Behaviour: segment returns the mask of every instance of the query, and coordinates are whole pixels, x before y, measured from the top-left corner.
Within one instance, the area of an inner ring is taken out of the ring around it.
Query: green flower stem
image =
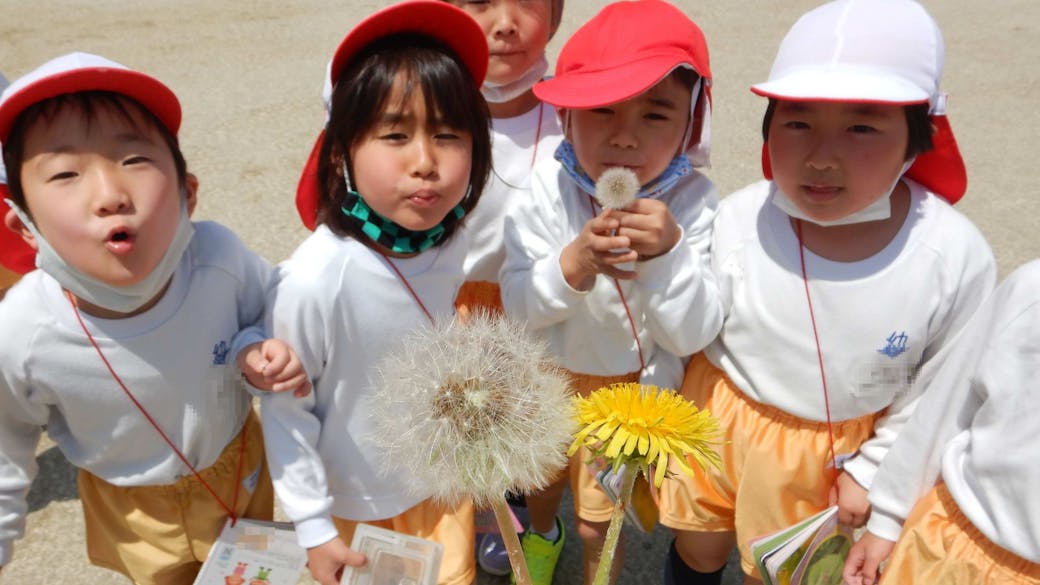
[[[516,585],[531,585],[531,579],[521,545],[515,529],[507,502],[504,497],[493,500],[492,507],[501,535],[505,544],[515,580]]]
[[[620,493],[615,503],[607,533],[595,575],[593,585],[608,585],[617,546],[625,516],[626,509],[631,503],[631,498],[635,482],[639,472],[639,465],[630,462],[625,467]]]

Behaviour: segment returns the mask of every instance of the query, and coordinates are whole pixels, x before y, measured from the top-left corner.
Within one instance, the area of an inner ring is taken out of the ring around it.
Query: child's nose
[[[130,207],[130,200],[129,195],[121,181],[112,173],[98,170],[95,174],[95,180],[92,187],[95,191],[94,199],[95,211],[98,215],[108,215],[122,212]]]
[[[494,28],[493,31],[496,36],[506,36],[516,34],[518,29],[517,20],[517,15],[520,8],[512,2],[502,2],[497,6],[493,24]]]
[[[631,124],[623,120],[618,120],[613,125],[611,129],[610,140],[611,145],[618,148],[632,149],[638,147],[639,143],[637,135]]]
[[[832,168],[837,165],[840,155],[840,150],[836,141],[827,137],[821,137],[813,143],[808,153],[806,160],[808,166],[816,170],[824,170]]]
[[[433,142],[431,138],[420,138],[415,141],[412,148],[411,175],[425,178],[434,174],[436,170],[436,159]]]

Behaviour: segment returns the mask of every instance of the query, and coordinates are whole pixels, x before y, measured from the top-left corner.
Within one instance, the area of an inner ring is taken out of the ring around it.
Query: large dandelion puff
[[[399,349],[380,362],[378,388],[369,405],[375,430],[371,439],[381,452],[385,472],[405,477],[410,492],[454,502],[469,496],[477,506],[494,508],[519,583],[530,583],[505,499],[506,491],[527,493],[544,488],[568,462],[564,453],[575,429],[571,393],[565,373],[549,359],[546,345],[531,338],[520,324],[476,310],[463,323],[458,320],[418,330],[404,339]]]
[[[625,511],[631,503],[632,490],[639,472],[649,477],[650,467],[655,467],[653,482],[659,488],[667,474],[669,460],[676,462],[682,472],[692,476],[694,472],[688,458],[701,467],[720,466],[721,460],[714,447],[719,441],[721,433],[718,421],[707,411],[702,411],[673,391],[636,383],[621,383],[598,389],[586,397],[574,397],[576,415],[580,428],[567,454],[572,454],[583,445],[596,455],[605,458],[616,473],[624,465],[621,490],[615,505],[594,580],[595,585],[607,584]]]
[[[635,200],[640,187],[637,175],[630,169],[623,167],[610,167],[603,172],[595,184],[595,198],[604,209],[622,209]]]

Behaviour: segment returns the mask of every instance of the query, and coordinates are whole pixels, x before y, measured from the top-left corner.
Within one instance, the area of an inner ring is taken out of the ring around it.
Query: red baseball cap
[[[86,53],[71,53],[50,60],[12,83],[0,96],[0,144],[7,141],[15,121],[22,112],[34,104],[60,95],[88,91],[110,91],[133,99],[156,116],[160,122],[176,137],[181,120],[181,108],[176,95],[165,85],[154,78],[102,57]],[[35,252],[16,234],[5,228],[0,228],[0,264],[19,273],[26,273],[34,268]],[[0,200],[10,197],[5,184],[0,184]]]
[[[636,96],[651,88],[680,66],[692,67],[707,83],[711,78],[707,44],[701,29],[678,8],[662,0],[640,0],[613,3],[607,6],[574,33],[559,53],[554,77],[535,84],[534,91],[538,98],[558,108],[587,109],[620,102]]]
[[[455,53],[469,72],[477,89],[482,85],[487,71],[489,55],[486,38],[482,29],[470,15],[461,9],[440,0],[409,0],[378,10],[357,24],[338,45],[327,70],[329,87],[333,88],[344,68],[366,46],[379,39],[393,34],[412,33],[428,36],[444,44]],[[325,134],[323,129],[311,150],[297,186],[296,202],[298,213],[305,226],[312,231],[316,226],[317,204],[320,190],[318,179],[318,161]]]

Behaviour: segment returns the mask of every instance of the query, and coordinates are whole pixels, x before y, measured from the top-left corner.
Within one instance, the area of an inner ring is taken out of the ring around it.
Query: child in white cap
[[[950,206],[965,192],[965,170],[943,112],[944,98],[939,89],[944,53],[941,32],[924,8],[911,0],[838,0],[809,11],[792,27],[781,44],[768,80],[751,90],[770,99],[763,123],[763,166],[767,179],[723,199],[716,221],[712,253],[727,315],[718,340],[689,363],[682,392],[720,419],[725,429],[724,468],[666,482],[662,494],[662,522],[678,532],[667,573],[671,583],[717,583],[734,542],[739,546],[742,567],[751,583],[757,575],[748,540],[785,528],[837,503],[840,523],[862,526],[870,512],[866,496],[878,467],[919,397],[910,384],[960,329],[994,286],[995,264],[991,250],[977,227]]]
[[[532,168],[540,161],[551,160],[563,134],[553,107],[539,100],[532,88],[545,74],[548,68],[545,49],[560,24],[565,0],[495,0],[488,2],[448,1],[465,10],[481,25],[489,46],[489,67],[481,91],[487,102],[492,118],[492,150],[494,167],[481,201],[464,228],[469,241],[466,264],[467,280],[460,290],[456,302],[458,310],[464,314],[478,307],[495,312],[502,312],[498,275],[505,256],[503,229],[504,218],[511,204],[530,196]],[[511,568],[501,536],[496,533],[478,535],[478,563],[490,574],[507,575]],[[521,522],[526,516],[522,498],[510,494],[509,501]]]
[[[455,507],[414,493],[407,478],[381,473],[385,452],[371,444],[371,411],[362,405],[373,392],[377,365],[408,333],[454,315],[454,298],[464,279],[463,263],[468,249],[459,229],[479,200],[491,166],[489,114],[479,90],[488,64],[487,44],[479,25],[465,12],[440,0],[412,0],[381,9],[362,20],[339,42],[329,67],[330,114],[302,174],[295,201],[302,221],[315,230],[278,269],[278,281],[269,298],[268,328],[297,348],[305,369],[314,381],[314,393],[304,398],[267,394],[262,401],[264,432],[276,493],[288,517],[295,523],[299,544],[308,549],[308,570],[321,585],[338,585],[343,566],[364,563],[362,555],[348,546],[360,521],[442,543],[444,549],[438,584],[467,585],[475,579],[473,508],[468,500]]]
[[[4,256],[0,256],[3,262],[0,266],[0,300],[5,294],[7,289],[17,281],[23,273],[32,268],[28,258],[8,258]],[[17,235],[6,229],[0,229],[0,249],[17,246],[19,239]],[[0,188],[6,188],[6,173],[1,159],[0,162]],[[0,72],[0,94],[7,87],[9,83],[5,76]],[[31,256],[27,252],[26,257]]]
[[[879,468],[869,493],[872,511],[866,525],[868,532],[851,548],[843,576],[849,585],[877,584],[879,564],[889,558],[880,578],[881,584],[934,583],[957,585],[1040,584],[1040,500],[1035,496],[1040,477],[1036,454],[1031,448],[1040,434],[1040,422],[1034,409],[1040,400],[1040,334],[1040,261],[1034,261],[1013,272],[981,306],[951,346],[930,367],[937,371],[922,390],[920,402]]]
[[[6,245],[0,252],[5,259],[31,249],[37,267],[12,288],[0,306],[0,547],[0,567],[11,560],[13,541],[24,533],[27,493],[36,471],[35,450],[43,428],[79,472],[78,486],[84,512],[90,561],[144,584],[191,583],[228,518],[272,518],[273,496],[259,428],[241,373],[256,387],[279,390],[310,386],[300,363],[285,343],[262,339],[254,325],[261,321],[272,268],[221,225],[188,220],[197,200],[198,180],[188,172],[177,142],[182,109],[172,91],[156,79],[93,54],[73,53],[50,61],[15,81],[0,97],[0,140],[8,176],[5,225],[20,236],[19,249]]]
[[[612,383],[657,380],[673,389],[682,378],[679,358],[700,350],[716,336],[722,317],[717,288],[707,262],[711,223],[718,198],[713,184],[693,167],[707,165],[711,74],[707,46],[700,28],[674,6],[659,0],[609,4],[569,39],[559,55],[555,76],[534,86],[536,96],[559,109],[565,136],[553,160],[535,167],[531,194],[511,209],[505,223],[506,259],[500,278],[506,314],[527,322],[529,329],[545,336],[582,395]],[[563,543],[563,525],[555,515],[568,478],[566,474],[541,494],[527,495],[531,528],[522,539],[534,583],[549,585]],[[569,473],[588,581],[595,571],[613,505],[585,464],[590,454],[580,451],[571,461]],[[605,176],[620,178],[614,185],[626,187],[609,199],[595,184]]]

